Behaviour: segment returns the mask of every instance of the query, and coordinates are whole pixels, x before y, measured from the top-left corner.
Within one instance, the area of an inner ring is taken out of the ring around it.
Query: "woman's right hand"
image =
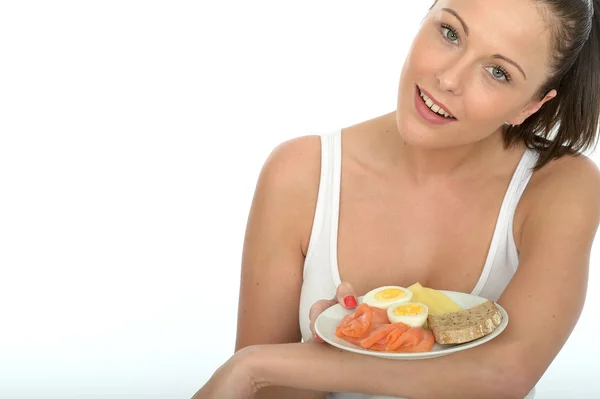
[[[350,283],[346,282],[343,282],[337,286],[335,298],[331,299],[325,299],[315,302],[311,307],[309,311],[310,325],[310,329],[313,335],[313,339],[317,342],[323,343],[324,341],[315,333],[314,325],[317,318],[321,313],[330,307],[338,303],[343,307],[347,309],[353,309],[357,307],[357,297]]]

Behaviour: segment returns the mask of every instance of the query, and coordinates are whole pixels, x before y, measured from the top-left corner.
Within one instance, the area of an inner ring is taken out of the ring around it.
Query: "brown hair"
[[[536,0],[542,7],[552,34],[553,46],[550,57],[550,76],[536,95],[540,100],[552,89],[557,89],[557,96],[544,104],[540,109],[519,125],[506,127],[504,131],[504,142],[507,147],[521,143],[539,152],[540,156],[535,168],[537,170],[552,160],[568,154],[576,155],[597,145],[598,124],[600,113],[600,0]]]

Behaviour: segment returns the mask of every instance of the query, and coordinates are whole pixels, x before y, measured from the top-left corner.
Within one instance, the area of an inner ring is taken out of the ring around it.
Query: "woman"
[[[591,247],[600,219],[600,172],[581,152],[595,142],[600,108],[600,0],[507,0],[496,2],[481,0],[439,0],[432,6],[414,40],[401,74],[396,111],[328,135],[303,137],[281,144],[270,156],[261,172],[248,222],[243,259],[236,352],[195,395],[193,399],[258,398],[372,398],[384,396],[410,398],[533,398],[535,385],[568,338],[577,321],[584,302]],[[408,286],[416,282],[428,287],[471,293],[499,302],[511,317],[506,331],[487,344],[447,356],[419,361],[388,360],[341,351],[319,341],[311,327],[320,312],[337,302],[348,308],[356,307],[356,296],[383,285]]]

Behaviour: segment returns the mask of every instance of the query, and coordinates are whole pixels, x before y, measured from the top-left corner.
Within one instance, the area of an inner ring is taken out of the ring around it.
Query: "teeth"
[[[442,108],[436,104],[427,96],[421,91],[419,90],[420,95],[421,97],[424,101],[427,106],[434,112],[447,118],[454,119],[451,115],[450,115]]]

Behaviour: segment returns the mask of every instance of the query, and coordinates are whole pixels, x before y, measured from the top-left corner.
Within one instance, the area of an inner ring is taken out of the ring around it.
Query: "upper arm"
[[[250,345],[296,342],[301,340],[298,313],[304,258],[302,244],[310,233],[318,188],[320,165],[320,140],[318,136],[307,136],[288,141],[275,148],[266,161],[259,176],[247,223],[242,260],[236,344],[235,351]]]
[[[522,225],[519,268],[498,302],[506,309],[511,320],[501,340],[514,350],[506,352],[518,357],[519,377],[526,392],[537,383],[567,340],[578,320],[584,304],[587,287],[590,253],[600,218],[600,174],[593,162],[583,157],[560,160],[545,172],[531,189],[528,209]]]

